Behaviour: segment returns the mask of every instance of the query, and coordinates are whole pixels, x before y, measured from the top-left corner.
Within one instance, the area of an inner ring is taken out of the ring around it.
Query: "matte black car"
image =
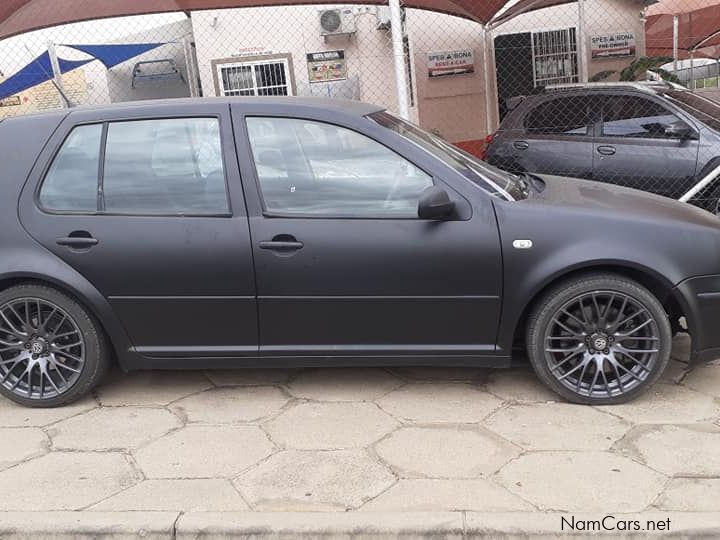
[[[637,83],[631,84],[593,83],[549,88],[540,94],[513,100],[517,105],[504,119],[498,132],[490,137],[486,157],[489,163],[511,172],[531,172],[589,179],[631,187],[677,199],[720,165],[720,104],[698,94],[665,83]],[[716,181],[698,195],[693,202],[706,209],[718,213],[720,196],[720,181]]]
[[[0,130],[0,393],[28,406],[54,406],[75,400],[93,387],[114,358],[124,370],[277,366],[440,365],[506,367],[524,347],[541,380],[569,400],[582,403],[615,403],[630,400],[656,381],[669,361],[672,333],[681,317],[687,320],[696,360],[720,357],[720,222],[707,211],[642,192],[591,182],[552,177],[516,176],[495,169],[376,106],[353,102],[284,98],[177,100],[64,111],[3,120]]]

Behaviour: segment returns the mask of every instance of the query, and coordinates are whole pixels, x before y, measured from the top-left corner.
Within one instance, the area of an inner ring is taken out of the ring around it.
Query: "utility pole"
[[[403,119],[409,120],[409,98],[407,72],[405,55],[404,34],[401,5],[399,0],[389,0],[390,13],[391,17],[391,26],[392,42],[394,61],[398,107],[398,112]]]

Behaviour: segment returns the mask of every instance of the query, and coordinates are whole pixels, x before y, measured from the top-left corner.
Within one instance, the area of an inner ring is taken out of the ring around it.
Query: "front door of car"
[[[511,152],[515,161],[524,172],[541,173],[569,177],[590,178],[592,174],[592,135],[591,130],[592,116],[591,101],[587,96],[575,95],[567,95],[544,100],[532,108],[524,117],[522,126],[514,126]]]
[[[21,198],[21,220],[34,238],[89,280],[108,300],[126,328],[136,351],[149,357],[232,357],[257,354],[257,320],[254,280],[249,233],[232,138],[232,128],[227,105],[198,105],[189,117],[153,118],[151,107],[140,107],[134,115],[126,109],[115,112],[117,119],[98,116],[94,111],[71,113],[50,142]]]
[[[491,203],[487,199],[474,207],[457,192],[444,185],[460,208],[460,217],[443,221],[418,220],[418,200],[424,189],[441,182],[377,140],[343,126],[306,119],[261,116],[245,117],[239,111],[234,113],[236,133],[247,133],[246,147],[239,150],[246,183],[257,280],[261,353],[268,355],[302,355],[316,357],[369,356],[477,356],[494,354],[501,295],[501,264],[498,232]]]
[[[639,189],[675,198],[681,197],[694,183],[699,146],[696,131],[661,103],[645,96],[619,95],[602,95],[602,121],[598,126],[594,147],[593,179]],[[678,126],[686,125],[691,130],[685,135],[681,136],[668,130],[668,126]]]

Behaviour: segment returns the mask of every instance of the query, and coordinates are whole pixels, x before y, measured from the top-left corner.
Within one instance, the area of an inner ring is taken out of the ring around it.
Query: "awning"
[[[121,63],[161,46],[166,43],[141,43],[135,44],[63,45],[90,55],[92,58],[80,60],[69,60],[58,57],[58,62],[60,73],[66,73],[91,62],[97,59],[109,69]],[[53,79],[54,75],[49,53],[46,51],[20,70],[0,84],[0,100],[12,96],[37,85]]]
[[[648,56],[673,56],[673,20],[677,15],[678,21],[678,50],[680,59],[686,59],[691,55],[717,58],[720,54],[720,0],[665,0],[649,9],[649,15],[646,25],[646,47]]]
[[[138,56],[165,44],[166,43],[140,43],[136,44],[108,44],[86,45],[74,45],[68,44],[63,46],[72,48],[85,53],[93,57],[103,63],[107,69],[109,69],[134,57]]]
[[[0,84],[0,100],[12,96],[37,85],[53,79],[53,70],[50,58],[49,53],[46,51],[20,70]],[[66,73],[84,65],[92,61],[94,59],[78,60],[69,60],[58,58],[58,62],[61,73]]]
[[[326,0],[113,0],[0,0],[0,39],[37,29],[74,22],[122,16],[197,10],[247,7],[310,4],[337,4]],[[553,5],[570,2],[575,0],[520,0],[516,2],[512,0],[404,0],[403,5],[410,8],[421,8],[451,14],[485,23],[490,22],[507,4],[512,6],[502,15],[503,19],[510,14],[529,11]],[[342,4],[386,4],[387,0],[343,0]]]

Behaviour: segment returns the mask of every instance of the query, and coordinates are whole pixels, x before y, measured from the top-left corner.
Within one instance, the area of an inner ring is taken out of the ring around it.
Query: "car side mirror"
[[[674,138],[683,139],[687,139],[692,138],[694,133],[692,129],[684,122],[680,121],[676,121],[671,123],[664,126],[664,133],[668,136]]]
[[[455,211],[456,205],[450,198],[448,192],[443,188],[436,186],[432,186],[424,190],[420,197],[418,208],[418,215],[420,219],[433,220],[441,220],[450,217]]]

